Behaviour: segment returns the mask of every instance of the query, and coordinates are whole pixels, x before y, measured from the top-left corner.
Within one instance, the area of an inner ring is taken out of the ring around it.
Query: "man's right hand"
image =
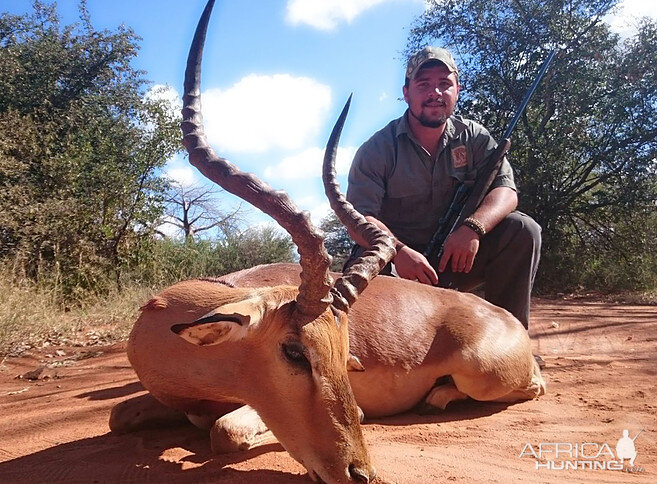
[[[406,246],[404,246],[397,250],[397,254],[393,260],[397,274],[404,279],[416,280],[423,284],[438,285],[438,277],[436,272],[425,257],[420,253]]]

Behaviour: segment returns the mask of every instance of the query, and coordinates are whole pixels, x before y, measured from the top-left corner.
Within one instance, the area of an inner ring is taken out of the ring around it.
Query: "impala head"
[[[238,292],[236,301],[227,289],[219,287],[216,291],[224,291],[231,299],[195,321],[170,325],[171,337],[179,340],[162,350],[186,354],[186,368],[193,364],[192,376],[184,378],[188,385],[193,378],[193,392],[197,398],[205,400],[221,397],[246,402],[256,410],[292,456],[304,465],[312,476],[316,476],[326,482],[352,482],[352,475],[372,476],[374,472],[371,467],[358,422],[358,414],[347,378],[346,365],[349,354],[348,331],[346,313],[329,308],[309,322],[297,310],[298,289],[289,285]],[[179,380],[179,374],[164,377]],[[171,319],[180,322],[180,314]]]
[[[228,394],[224,382],[229,376],[232,396],[252,405],[289,453],[305,466],[313,479],[329,482],[368,482],[373,474],[359,424],[356,404],[347,378],[348,340],[346,312],[369,282],[394,255],[394,249],[389,238],[369,223],[344,200],[335,181],[334,165],[339,136],[349,105],[344,109],[330,138],[325,157],[324,182],[331,206],[350,230],[359,231],[370,243],[371,250],[334,284],[329,274],[330,257],[324,247],[323,234],[312,226],[308,214],[299,211],[285,193],[274,191],[251,174],[246,174],[214,153],[208,143],[203,130],[200,102],[200,78],[203,43],[214,0],[209,0],[197,28],[188,59],[185,81],[182,129],[190,160],[206,177],[270,215],[290,234],[298,249],[302,269],[300,286],[296,288],[286,286],[253,290],[219,306],[198,320],[172,325],[171,331],[180,337],[180,344],[188,345],[189,353],[211,364],[199,365],[199,372],[204,374],[203,386],[216,387],[218,394]]]

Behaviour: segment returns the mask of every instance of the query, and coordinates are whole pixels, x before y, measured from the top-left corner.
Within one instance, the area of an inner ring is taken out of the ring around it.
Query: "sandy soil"
[[[549,393],[538,400],[509,406],[475,402],[457,402],[441,415],[408,414],[366,423],[364,430],[381,483],[486,482],[638,482],[657,482],[657,306],[622,306],[586,300],[536,300],[532,336],[536,352],[543,356],[548,366],[544,371]],[[124,343],[108,347],[44,348],[27,356],[5,359],[0,366],[0,483],[65,482],[182,482],[267,483],[310,482],[306,472],[274,441],[246,452],[225,456],[211,456],[207,434],[188,426],[150,430],[121,436],[110,433],[107,422],[111,407],[120,401],[145,393],[126,359]],[[548,470],[549,461],[608,461],[610,456],[571,458],[563,453],[556,459],[550,443],[585,444],[585,454],[595,456],[606,442],[613,453],[624,428],[633,436],[645,427],[634,443],[638,454],[633,472],[614,470],[592,470],[587,467],[574,470]],[[527,444],[537,453],[542,442],[544,453],[537,463]]]

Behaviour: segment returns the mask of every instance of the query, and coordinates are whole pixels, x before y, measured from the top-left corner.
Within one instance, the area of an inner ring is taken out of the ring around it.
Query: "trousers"
[[[470,273],[452,272],[449,263],[447,269],[438,275],[439,281],[438,286],[468,292],[483,286],[484,298],[491,303],[507,310],[517,318],[527,330],[529,326],[531,292],[540,260],[541,242],[541,227],[530,216],[516,210],[505,218],[492,230],[481,238],[479,250]],[[346,262],[343,271],[353,263],[365,249],[355,244],[349,258]],[[379,273],[383,275],[394,275],[393,265],[389,264]],[[423,253],[424,247],[410,247]]]

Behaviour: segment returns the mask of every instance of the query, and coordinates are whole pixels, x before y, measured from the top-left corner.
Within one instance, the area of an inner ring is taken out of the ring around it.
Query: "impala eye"
[[[282,351],[285,358],[291,365],[310,373],[311,371],[311,366],[304,352],[306,348],[299,342],[282,343]]]

